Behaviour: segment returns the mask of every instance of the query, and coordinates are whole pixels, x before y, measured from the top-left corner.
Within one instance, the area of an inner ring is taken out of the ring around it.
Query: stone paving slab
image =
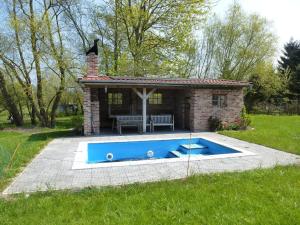
[[[141,183],[165,180],[180,179],[185,177],[187,173],[187,162],[179,162],[138,165],[132,165],[119,167],[72,170],[72,166],[78,145],[81,141],[126,140],[142,140],[146,137],[156,139],[171,138],[190,138],[190,133],[174,133],[170,134],[137,135],[119,136],[112,135],[96,137],[86,137],[58,138],[49,143],[32,161],[13,181],[3,192],[4,195],[10,194],[63,189],[75,189],[95,186],[99,187],[106,186],[123,185],[133,183]],[[189,174],[198,174],[248,170],[258,168],[266,168],[273,167],[277,165],[287,165],[300,163],[300,157],[296,155],[280,151],[259,145],[246,142],[214,133],[203,132],[205,133],[193,133],[192,137],[208,138],[221,142],[225,142],[228,146],[240,148],[254,153],[257,155],[243,156],[235,158],[208,159],[190,162],[190,169]]]

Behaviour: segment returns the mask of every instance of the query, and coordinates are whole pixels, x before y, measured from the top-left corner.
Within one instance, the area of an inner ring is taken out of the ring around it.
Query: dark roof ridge
[[[136,85],[151,85],[172,86],[228,86],[235,86],[244,87],[249,86],[249,82],[245,81],[241,81],[221,79],[199,78],[162,78],[156,77],[158,78],[140,77],[118,76],[112,76],[102,75],[100,76],[95,76],[85,77],[79,78],[79,82],[84,83],[91,83],[95,84],[96,83],[104,85],[113,83],[123,85],[121,84],[131,85],[129,84]]]

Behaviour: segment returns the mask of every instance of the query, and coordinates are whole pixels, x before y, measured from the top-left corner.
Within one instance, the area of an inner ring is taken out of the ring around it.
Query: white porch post
[[[147,92],[146,88],[143,88],[143,92],[141,93],[135,88],[133,88],[134,92],[142,99],[142,108],[143,124],[143,133],[146,133],[147,123],[146,125],[147,121],[147,100],[152,93],[156,90],[155,88],[153,89],[147,94]]]
[[[143,99],[142,97],[143,105],[143,133],[146,133],[146,128],[147,112],[146,114],[147,110],[147,95],[146,88],[143,88]]]

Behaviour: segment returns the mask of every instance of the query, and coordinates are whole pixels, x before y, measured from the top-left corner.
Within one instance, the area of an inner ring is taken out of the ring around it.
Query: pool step
[[[202,153],[192,153],[192,152],[189,154],[181,153],[183,152],[179,151],[175,150],[176,151],[171,151],[171,153],[179,158],[182,158],[189,157],[189,155],[192,156],[196,156],[203,155],[206,153],[200,154]]]
[[[200,144],[184,144],[179,146],[181,147],[189,150],[189,149],[193,150],[191,149],[201,149],[206,148],[208,147]]]
[[[171,153],[180,158],[187,157],[189,156],[187,154],[183,154],[182,152],[175,150],[177,151],[171,151]]]
[[[200,144],[183,144],[185,145],[180,145],[179,151],[183,153],[184,154],[204,154],[208,152],[208,147]]]

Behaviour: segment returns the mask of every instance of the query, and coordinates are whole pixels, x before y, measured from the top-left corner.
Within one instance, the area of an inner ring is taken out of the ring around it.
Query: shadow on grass
[[[57,117],[56,120],[55,124],[55,128],[62,129],[69,129],[74,127],[74,125],[72,119],[75,116],[66,116],[64,117]],[[3,129],[10,129],[19,128],[21,127],[17,127],[15,124],[12,124],[8,121],[6,119],[0,118],[0,130]],[[39,123],[35,124],[37,125],[32,125],[29,119],[27,117],[25,120],[24,118],[24,123],[21,128],[25,129],[29,128],[28,129],[38,128],[41,127]]]
[[[74,127],[74,125],[72,121],[72,116],[68,116],[70,117],[60,117],[56,119],[56,124],[55,126],[56,128],[69,129]]]
[[[53,131],[38,133],[33,134],[29,136],[28,141],[45,141],[49,139],[52,139],[61,137],[65,137],[76,136],[75,132],[71,130],[64,130],[60,131]]]

